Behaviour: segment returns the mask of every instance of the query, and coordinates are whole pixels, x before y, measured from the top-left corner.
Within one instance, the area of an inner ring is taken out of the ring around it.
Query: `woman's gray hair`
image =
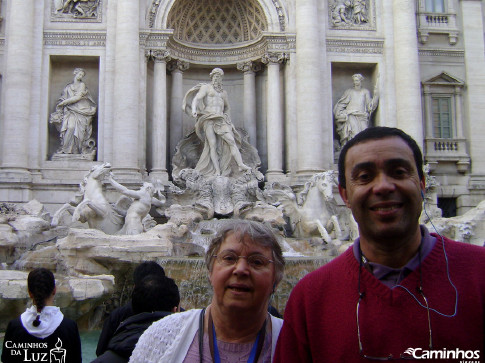
[[[271,249],[275,267],[275,281],[276,285],[282,280],[284,272],[285,261],[283,257],[282,250],[277,237],[271,228],[259,222],[248,220],[239,220],[235,219],[226,221],[210,243],[205,256],[206,265],[210,273],[212,271],[214,260],[213,255],[217,254],[221,245],[230,233],[235,233],[242,242],[245,236],[253,242],[258,244],[263,247],[268,247]]]

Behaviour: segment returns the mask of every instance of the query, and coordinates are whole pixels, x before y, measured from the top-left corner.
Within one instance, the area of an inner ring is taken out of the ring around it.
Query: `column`
[[[425,119],[426,133],[425,137],[428,138],[432,138],[434,137],[433,132],[433,128],[432,107],[432,102],[430,86],[425,84],[424,88],[424,92],[425,112]]]
[[[280,53],[268,53],[262,58],[262,62],[267,65],[268,70],[267,93],[267,146],[268,168],[266,178],[268,182],[277,181],[281,181],[284,179],[283,168],[283,150],[284,146],[283,139],[284,130],[283,125],[280,78],[280,64],[285,61],[286,54]]]
[[[470,134],[469,142],[470,148],[470,156],[472,160],[472,179],[470,183],[472,187],[475,185],[483,190],[485,183],[485,159],[483,156],[483,148],[485,144],[485,123],[483,120],[485,113],[485,104],[484,100],[485,90],[485,61],[483,11],[483,6],[482,1],[473,0],[461,0],[461,6],[463,30],[463,38],[465,54],[465,68],[467,91],[467,101],[465,114],[468,114],[468,119]],[[477,180],[478,174],[480,177],[481,181]]]
[[[117,0],[116,45],[114,91],[113,130],[113,168],[116,174],[127,181],[141,179],[140,168],[138,160],[139,120],[139,102],[140,96],[139,77],[140,63],[139,30],[139,3],[131,0]]]
[[[171,97],[170,120],[170,150],[173,154],[177,144],[184,138],[183,129],[183,112],[182,108],[183,92],[183,72],[189,68],[189,63],[179,60],[175,60],[168,65],[172,75],[172,92]]]
[[[168,175],[166,167],[167,157],[167,107],[166,70],[167,62],[171,60],[169,52],[157,50],[150,53],[154,61],[154,79],[153,104],[153,109],[152,122],[153,128],[151,134],[152,169],[150,173],[150,177],[152,181],[161,180],[164,184],[168,184]]]
[[[302,180],[306,180],[310,175],[323,170],[333,157],[324,151],[328,149],[328,139],[324,133],[324,129],[331,130],[331,117],[324,117],[325,103],[332,101],[322,97],[320,76],[323,70],[327,69],[326,57],[319,46],[321,42],[319,31],[319,25],[317,0],[299,0],[296,9],[296,80],[297,111],[298,132],[297,136],[298,144],[298,168],[297,173]],[[330,124],[325,128],[324,119]]]
[[[261,68],[260,64],[250,61],[237,63],[237,69],[244,72],[244,129],[248,134],[250,143],[257,149],[256,116],[256,99],[255,76],[256,72],[260,70]]]
[[[462,105],[462,93],[461,86],[455,86],[455,104],[456,126],[456,136],[459,140],[464,138],[463,128]]]
[[[395,74],[395,84],[399,91],[399,97],[396,97],[396,107],[397,127],[402,129],[416,140],[421,147],[423,143],[423,128],[422,117],[420,71],[418,57],[418,45],[416,29],[416,20],[415,1],[393,0],[394,28],[394,50]]]
[[[6,23],[7,48],[5,53],[6,61],[5,72],[3,77],[5,94],[3,107],[4,119],[3,131],[1,136],[2,152],[2,170],[1,174],[2,180],[29,181],[31,176],[28,171],[29,163],[29,128],[31,105],[32,73],[34,41],[32,35],[34,31],[34,0],[29,0],[23,1],[13,1],[9,3],[10,8],[8,21]]]

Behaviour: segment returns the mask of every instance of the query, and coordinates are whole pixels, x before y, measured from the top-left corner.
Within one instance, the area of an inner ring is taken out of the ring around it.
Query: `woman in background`
[[[68,363],[82,362],[81,353],[81,344],[77,324],[73,321],[64,317],[59,308],[53,305],[56,289],[54,276],[52,272],[44,268],[38,268],[31,271],[28,276],[28,293],[34,304],[17,318],[9,322],[4,338],[2,354],[2,363],[36,361]]]

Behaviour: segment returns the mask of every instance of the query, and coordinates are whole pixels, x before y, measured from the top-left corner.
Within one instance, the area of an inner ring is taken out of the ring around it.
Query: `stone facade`
[[[259,152],[266,181],[277,181],[290,186],[301,186],[312,174],[336,168],[339,146],[332,109],[345,90],[351,87],[350,77],[357,72],[364,76],[363,87],[370,89],[378,82],[379,106],[372,115],[371,124],[400,127],[413,136],[422,147],[431,171],[438,181],[437,198],[456,206],[457,213],[462,214],[485,198],[485,121],[484,0],[326,0],[198,0],[92,0],[88,1],[27,0],[23,1],[0,1],[0,201],[19,203],[37,199],[53,212],[75,193],[84,174],[96,163],[111,162],[117,180],[126,185],[140,186],[142,181],[159,180],[166,184],[171,180],[172,160],[177,145],[194,127],[193,120],[184,114],[181,107],[184,94],[198,83],[205,82],[211,69],[217,66],[225,71],[224,86],[229,96],[233,123],[247,132],[250,142]],[[49,123],[49,115],[54,112],[61,91],[71,81],[74,68],[85,69],[84,81],[97,107],[92,133],[96,146],[95,161],[78,158],[51,158],[59,146],[59,134]]]

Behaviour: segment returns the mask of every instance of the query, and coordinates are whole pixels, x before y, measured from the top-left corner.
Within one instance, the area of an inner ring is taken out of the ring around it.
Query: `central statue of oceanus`
[[[183,100],[182,108],[188,115],[196,119],[195,132],[203,146],[203,148],[195,168],[201,175],[228,176],[234,176],[252,170],[243,160],[244,150],[250,148],[249,144],[244,145],[243,138],[231,121],[230,110],[227,93],[222,87],[223,70],[215,67],[210,74],[212,83],[199,84],[189,90]]]

